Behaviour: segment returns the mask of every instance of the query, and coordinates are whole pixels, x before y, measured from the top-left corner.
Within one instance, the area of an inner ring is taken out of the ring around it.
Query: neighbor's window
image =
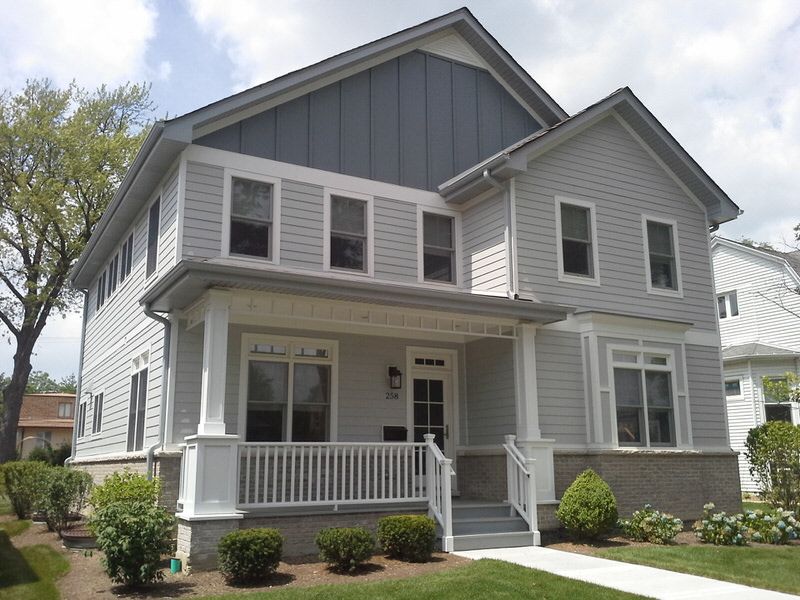
[[[51,447],[52,433],[51,431],[44,431],[36,433],[35,437],[37,438],[35,446],[39,448]]]
[[[429,213],[423,213],[423,263],[424,279],[430,281],[455,283],[455,219],[451,216]]]
[[[365,272],[367,268],[367,201],[337,196],[331,196],[330,248],[330,267]]]
[[[742,396],[741,383],[741,379],[735,379],[731,380],[725,380],[725,393],[726,397],[738,397]]]
[[[155,271],[157,264],[158,243],[160,219],[160,199],[153,203],[149,210],[147,248],[146,276],[149,277]]]
[[[102,428],[103,399],[104,395],[103,392],[98,394],[93,397],[93,408],[92,431],[93,434],[100,432]]]
[[[329,440],[332,373],[333,364],[332,345],[328,342],[277,340],[266,340],[250,344],[248,350],[247,395],[247,416],[246,441],[274,441],[319,442]]]
[[[148,372],[148,363],[149,355],[145,353],[132,361],[132,374],[130,380],[130,397],[128,421],[127,451],[139,451],[143,449],[144,443],[145,415],[147,396]]]
[[[595,278],[596,267],[594,263],[593,246],[595,242],[592,238],[592,215],[591,208],[587,206],[580,206],[562,202],[560,206],[561,242],[562,265],[564,274],[590,278]]]
[[[724,319],[734,317],[739,315],[738,300],[736,290],[725,294],[720,295],[717,297],[719,318]]]
[[[614,363],[613,375],[617,417],[618,441],[621,446],[675,446],[674,421],[674,407],[671,377],[672,372],[666,356],[643,355],[639,354],[635,365],[629,362]]]
[[[249,256],[268,259],[272,259],[273,229],[273,185],[265,182],[232,177],[231,191],[230,245],[229,250],[230,254]]]
[[[792,422],[791,413],[791,406],[787,403],[783,403],[779,404],[765,404],[765,413],[766,421],[784,421],[790,423]]]
[[[58,418],[71,418],[73,415],[73,404],[70,402],[58,403]]]
[[[676,247],[674,236],[674,228],[671,224],[655,221],[647,220],[646,225],[650,279],[651,287],[655,289],[679,291],[677,268]]]

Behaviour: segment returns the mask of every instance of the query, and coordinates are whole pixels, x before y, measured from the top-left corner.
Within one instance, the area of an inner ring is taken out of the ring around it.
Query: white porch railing
[[[529,525],[530,531],[535,532],[538,528],[538,521],[536,497],[536,489],[534,463],[536,459],[526,458],[516,446],[516,436],[508,434],[505,438],[506,442],[503,446],[506,452],[507,464],[508,500],[511,506]]]
[[[445,457],[434,441],[435,435],[426,433],[424,437],[427,448],[427,460],[426,471],[429,512],[439,523],[442,529],[442,550],[450,553],[453,549],[452,514],[452,477],[455,473],[452,468],[452,460]]]

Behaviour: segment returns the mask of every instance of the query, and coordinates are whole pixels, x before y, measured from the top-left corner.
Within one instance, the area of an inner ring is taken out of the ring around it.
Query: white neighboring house
[[[784,420],[800,425],[800,403],[779,403],[764,394],[762,383],[764,377],[780,378],[788,372],[800,373],[800,315],[800,252],[785,253],[755,248],[716,236],[712,241],[712,255],[722,347],[729,432],[732,449],[739,452],[740,477],[743,491],[754,492],[759,488],[749,473],[749,464],[744,455],[745,443],[749,430],[769,420]]]

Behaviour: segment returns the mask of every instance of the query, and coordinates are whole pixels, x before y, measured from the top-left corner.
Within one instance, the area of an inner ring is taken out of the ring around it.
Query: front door
[[[409,421],[410,437],[415,442],[423,442],[425,433],[435,435],[435,442],[443,453],[449,458],[454,458],[453,406],[455,362],[457,356],[455,352],[436,349],[410,348],[408,359],[409,379]]]

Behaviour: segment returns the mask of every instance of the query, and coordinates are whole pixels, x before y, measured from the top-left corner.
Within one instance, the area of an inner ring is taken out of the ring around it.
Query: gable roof
[[[799,351],[756,341],[748,343],[730,345],[722,349],[723,360],[730,360],[748,358],[771,357],[791,357],[800,356]]]
[[[634,94],[630,88],[624,86],[608,96],[556,124],[528,136],[439,186],[439,193],[452,203],[461,203],[491,188],[492,183],[484,178],[484,172],[497,179],[509,178],[526,169],[529,158],[533,153],[549,150],[567,139],[576,132],[606,116],[614,114],[624,121],[640,140],[683,185],[694,196],[705,206],[711,224],[719,224],[736,218],[742,211],[699,165]]]
[[[756,248],[746,244],[717,235],[712,236],[711,244],[712,250],[718,246],[722,246],[764,259],[781,264],[787,268],[791,277],[800,285],[800,251],[784,252],[766,248]]]

